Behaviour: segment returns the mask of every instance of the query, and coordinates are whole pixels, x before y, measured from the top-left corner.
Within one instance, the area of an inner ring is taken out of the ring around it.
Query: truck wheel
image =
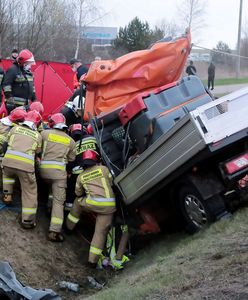
[[[186,223],[186,230],[190,233],[194,233],[215,220],[215,215],[211,206],[212,198],[208,204],[208,200],[204,200],[197,190],[193,187],[189,186],[180,188],[179,194],[180,208]]]

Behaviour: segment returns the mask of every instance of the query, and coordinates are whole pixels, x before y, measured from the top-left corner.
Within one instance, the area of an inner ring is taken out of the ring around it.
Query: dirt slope
[[[18,221],[18,212],[4,209],[0,211],[0,259],[10,262],[19,280],[24,284],[36,288],[50,288],[54,290],[65,299],[94,299],[109,300],[124,299],[187,300],[248,300],[248,237],[247,233],[248,223],[248,208],[244,208],[235,214],[233,218],[215,223],[209,228],[193,236],[182,234],[176,234],[162,237],[161,241],[156,241],[153,246],[147,247],[138,254],[124,271],[112,276],[104,272],[101,273],[102,279],[108,281],[106,288],[99,292],[89,288],[86,279],[88,275],[95,275],[93,271],[87,269],[83,264],[87,261],[88,251],[88,246],[78,235],[66,236],[66,242],[59,244],[50,243],[45,239],[50,220],[42,213],[38,218],[38,224],[36,229],[29,231],[20,228]],[[56,283],[62,280],[77,282],[81,285],[80,293],[76,294],[68,291],[60,291]]]
[[[18,223],[19,212],[5,209],[0,210],[0,260],[7,261],[12,265],[17,277],[23,284],[28,285],[34,288],[50,288],[59,293],[65,299],[76,299],[81,295],[70,292],[60,291],[56,283],[62,280],[66,280],[80,283],[83,287],[85,284],[85,278],[91,273],[84,265],[87,260],[88,252],[88,245],[78,235],[66,236],[65,243],[53,243],[46,240],[46,236],[49,224],[49,218],[43,214],[38,217],[37,227],[33,230],[25,230],[21,228]],[[82,287],[79,294],[88,294],[94,292]]]

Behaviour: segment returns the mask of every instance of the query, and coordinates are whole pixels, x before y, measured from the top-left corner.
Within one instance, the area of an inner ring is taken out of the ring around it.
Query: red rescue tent
[[[43,105],[45,110],[44,115],[45,120],[49,114],[54,113],[59,111],[64,104],[71,96],[73,92],[73,76],[74,74],[69,64],[64,63],[54,62],[36,61],[36,64],[32,67],[32,71],[34,75],[34,81],[37,98]],[[4,59],[0,61],[0,66],[6,71],[10,67],[13,62],[12,60]]]

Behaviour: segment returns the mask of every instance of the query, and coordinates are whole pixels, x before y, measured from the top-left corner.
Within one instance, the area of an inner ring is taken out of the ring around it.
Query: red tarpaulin
[[[74,74],[69,64],[62,63],[56,62],[52,62],[36,61],[36,65],[33,66],[32,69],[34,76],[34,81],[37,98],[37,100],[42,102],[45,110],[44,114],[44,118],[47,118],[48,115],[52,113],[58,112],[65,102],[69,99],[73,92],[73,76]],[[12,60],[4,59],[0,61],[0,66],[6,71],[10,67],[13,62]]]
[[[150,49],[132,52],[125,55],[114,60],[94,61],[91,65],[89,70],[83,79],[87,82],[86,104],[84,118],[88,120],[88,112],[92,115],[97,115],[104,112],[108,112],[129,102],[139,93],[152,90],[157,87],[165,85],[179,79],[186,62],[187,57],[190,51],[190,46],[191,38],[189,32],[186,36],[167,42],[159,42],[153,45]]]

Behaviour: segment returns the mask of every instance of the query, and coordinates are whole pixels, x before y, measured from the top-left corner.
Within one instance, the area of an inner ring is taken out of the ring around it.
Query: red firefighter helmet
[[[54,128],[61,129],[67,128],[66,121],[66,120],[63,114],[61,113],[57,113],[52,115],[48,118],[48,123],[50,128]]]
[[[96,163],[100,161],[100,157],[98,153],[99,152],[97,152],[93,150],[89,149],[85,151],[82,154],[82,156],[84,163],[91,161]]]
[[[81,133],[82,129],[82,126],[79,122],[78,124],[74,124],[69,127],[69,131],[72,135],[73,132],[80,131]]]
[[[31,122],[35,124],[37,126],[41,123],[42,119],[42,118],[39,112],[35,110],[33,111],[29,111],[26,115],[24,123],[27,122]]]
[[[86,128],[79,123],[78,124],[74,124],[69,127],[69,131],[71,135],[76,134],[74,133],[79,133],[83,135],[88,135],[88,132]]]
[[[30,109],[28,110],[33,111],[35,110],[39,112],[41,116],[42,116],[44,112],[44,108],[41,102],[37,101],[33,102],[32,102],[30,106]]]
[[[19,108],[15,108],[15,109],[11,111],[10,115],[8,117],[10,121],[14,123],[17,122],[22,122],[24,121],[27,114],[27,112],[23,109]]]
[[[34,57],[32,53],[32,52],[27,49],[25,49],[21,51],[20,52],[17,58],[18,59],[16,59],[19,65],[22,66],[26,63],[32,63],[34,64],[35,62]]]

